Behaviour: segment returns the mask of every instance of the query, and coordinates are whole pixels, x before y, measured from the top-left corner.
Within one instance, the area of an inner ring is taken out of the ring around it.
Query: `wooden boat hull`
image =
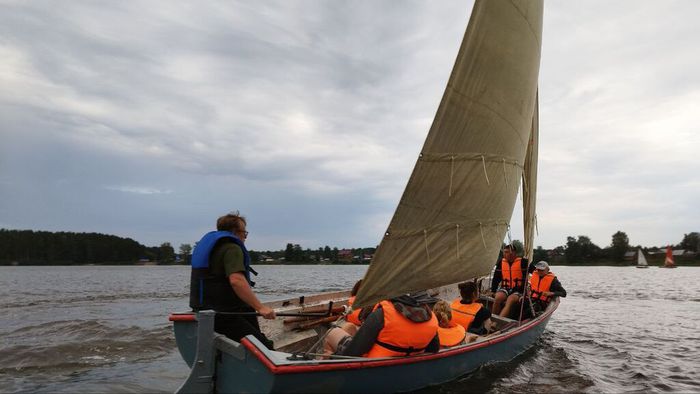
[[[268,350],[252,336],[248,336],[238,343],[215,333],[211,339],[205,339],[204,343],[210,342],[216,356],[212,355],[199,356],[197,348],[198,336],[202,331],[195,319],[174,321],[174,329],[179,349],[184,359],[193,369],[193,373],[181,388],[181,392],[297,392],[394,392],[409,391],[450,381],[473,371],[485,364],[510,360],[533,345],[543,332],[559,301],[555,299],[542,315],[504,333],[488,337],[473,343],[441,351],[440,353],[401,358],[334,360],[287,360],[288,354]],[[197,372],[195,362],[202,365],[207,363],[207,356],[214,364],[210,372]],[[211,379],[211,385],[206,384],[207,379]]]

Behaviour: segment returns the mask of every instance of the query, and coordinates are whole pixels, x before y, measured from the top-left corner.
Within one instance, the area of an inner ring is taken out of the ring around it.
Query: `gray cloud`
[[[470,2],[353,2],[312,4],[301,2],[211,2],[204,4],[161,2],[36,2],[7,2],[0,6],[0,136],[0,226],[54,230],[98,231],[128,236],[149,244],[194,242],[219,214],[238,208],[250,217],[251,247],[279,249],[288,241],[307,247],[376,245],[402,191],[438,105],[471,9]],[[549,248],[563,243],[567,235],[587,234],[603,246],[617,229],[627,231],[633,243],[652,244],[676,242],[698,222],[696,161],[698,116],[693,109],[700,93],[697,66],[700,62],[694,43],[700,32],[692,19],[700,7],[691,1],[664,2],[638,1],[605,2],[547,2],[541,79],[540,243]]]

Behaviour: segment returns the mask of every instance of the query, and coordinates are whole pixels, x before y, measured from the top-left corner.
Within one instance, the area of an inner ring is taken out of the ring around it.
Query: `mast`
[[[536,224],[536,203],[537,181],[538,148],[539,136],[539,105],[537,100],[535,104],[535,108],[533,116],[529,142],[522,176],[523,210],[524,232],[524,257],[533,263],[534,239]]]

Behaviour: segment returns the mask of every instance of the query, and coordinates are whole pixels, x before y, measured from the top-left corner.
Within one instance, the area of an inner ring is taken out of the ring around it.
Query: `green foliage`
[[[175,252],[173,246],[168,242],[164,242],[166,243],[161,244],[158,250],[158,261],[169,264],[174,262],[175,258]]]
[[[626,233],[618,231],[612,235],[612,241],[610,251],[610,257],[616,261],[620,262],[624,260],[624,256],[629,248],[629,239]]]
[[[537,247],[533,252],[533,262],[546,261],[550,260],[549,259],[548,252],[541,246],[537,246]]]
[[[191,259],[192,247],[190,244],[181,244],[179,250],[180,257],[182,261],[180,261],[184,264],[188,265],[191,263]]]
[[[680,246],[682,249],[689,250],[695,252],[700,252],[700,233],[696,232],[692,232],[688,234],[684,234],[683,240],[681,241]]]
[[[299,244],[295,244],[287,243],[284,255],[285,261],[290,262],[302,262],[306,260],[304,252]]]
[[[0,263],[6,264],[16,262],[21,264],[54,265],[92,264],[108,262],[115,263],[135,262],[141,258],[146,257],[147,248],[132,239],[96,233],[82,233],[0,229]]]
[[[574,265],[590,262],[604,257],[603,251],[596,245],[592,243],[589,237],[581,235],[577,239],[571,236],[567,236],[567,241],[564,253],[567,263]]]

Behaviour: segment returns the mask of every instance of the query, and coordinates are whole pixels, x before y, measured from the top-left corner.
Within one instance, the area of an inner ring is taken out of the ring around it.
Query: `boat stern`
[[[172,313],[169,317],[169,321],[173,322],[173,329],[178,349],[182,357],[190,368],[193,366],[196,353],[197,338],[198,320],[195,312],[183,312],[179,313]]]

